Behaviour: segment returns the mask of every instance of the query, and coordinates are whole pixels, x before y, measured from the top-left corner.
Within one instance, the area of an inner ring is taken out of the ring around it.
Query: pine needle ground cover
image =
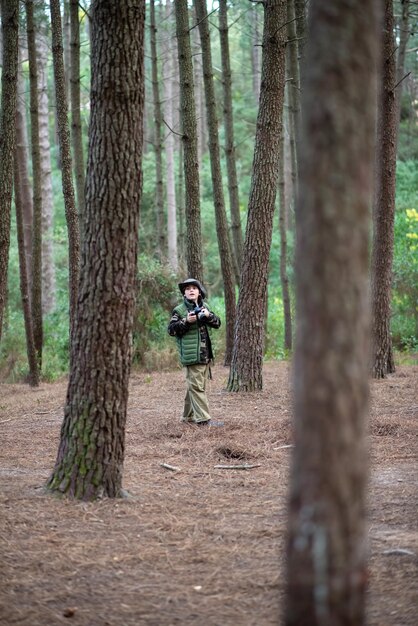
[[[182,371],[132,375],[127,428],[124,485],[131,495],[127,500],[104,500],[93,503],[70,502],[44,494],[43,488],[55,460],[67,383],[44,384],[36,391],[22,385],[2,385],[0,405],[1,456],[0,469],[0,578],[0,624],[28,626],[75,624],[79,626],[140,626],[180,625],[267,626],[279,624],[284,585],[284,542],[288,472],[291,452],[291,405],[289,385],[290,364],[272,361],[264,366],[264,392],[244,395],[224,392],[228,370],[217,364],[208,394],[213,416],[226,422],[224,428],[204,429],[179,423],[185,388]],[[368,519],[370,563],[368,618],[369,626],[414,626],[418,599],[417,453],[418,447],[418,365],[401,366],[387,380],[371,381],[372,395],[370,426],[371,472]]]

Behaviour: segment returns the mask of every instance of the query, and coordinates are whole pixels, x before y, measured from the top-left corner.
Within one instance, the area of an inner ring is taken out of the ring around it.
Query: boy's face
[[[184,292],[187,299],[191,301],[197,302],[200,293],[198,287],[194,285],[190,285],[185,288],[185,292]]]

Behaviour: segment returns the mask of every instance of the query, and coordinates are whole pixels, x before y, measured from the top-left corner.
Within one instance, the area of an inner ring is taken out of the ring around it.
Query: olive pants
[[[197,364],[186,367],[186,378],[187,390],[184,403],[184,408],[182,421],[196,423],[211,420],[209,412],[208,403],[206,395],[206,381],[209,376],[209,364]]]

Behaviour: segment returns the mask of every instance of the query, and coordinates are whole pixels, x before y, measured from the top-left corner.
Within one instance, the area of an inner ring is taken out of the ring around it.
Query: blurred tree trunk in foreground
[[[297,215],[296,294],[297,298],[297,326],[293,381],[294,389],[294,447],[292,460],[287,547],[287,593],[285,613],[285,626],[362,626],[365,622],[364,608],[367,580],[365,506],[367,468],[365,434],[368,405],[368,380],[370,308],[368,293],[368,248],[372,194],[374,137],[380,27],[378,0],[355,0],[333,4],[326,0],[313,0],[310,9],[310,31],[306,54],[309,64],[303,95],[300,164],[300,190]]]
[[[117,3],[110,3],[106,0],[94,0],[91,9],[92,31],[92,68],[90,137],[86,186],[86,215],[84,220],[83,245],[80,286],[66,405],[56,464],[48,485],[49,490],[86,500],[103,496],[116,497],[123,495],[122,485],[125,439],[125,431],[135,297],[137,249],[141,187],[141,161],[143,142],[142,122],[144,98],[143,56],[145,7],[145,0],[121,0]],[[109,123],[114,131],[109,133]]]

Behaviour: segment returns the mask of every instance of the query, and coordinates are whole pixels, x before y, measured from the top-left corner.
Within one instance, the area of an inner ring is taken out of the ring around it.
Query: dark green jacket
[[[220,320],[212,311],[209,317],[195,323],[191,323],[187,322],[187,313],[195,308],[195,304],[189,301],[185,298],[183,302],[174,308],[168,327],[168,331],[170,335],[175,337],[176,339],[181,364],[185,366],[203,363],[208,363],[214,358],[210,337],[210,328],[219,328],[221,324]],[[211,311],[207,303],[200,301],[198,306],[203,306]]]

